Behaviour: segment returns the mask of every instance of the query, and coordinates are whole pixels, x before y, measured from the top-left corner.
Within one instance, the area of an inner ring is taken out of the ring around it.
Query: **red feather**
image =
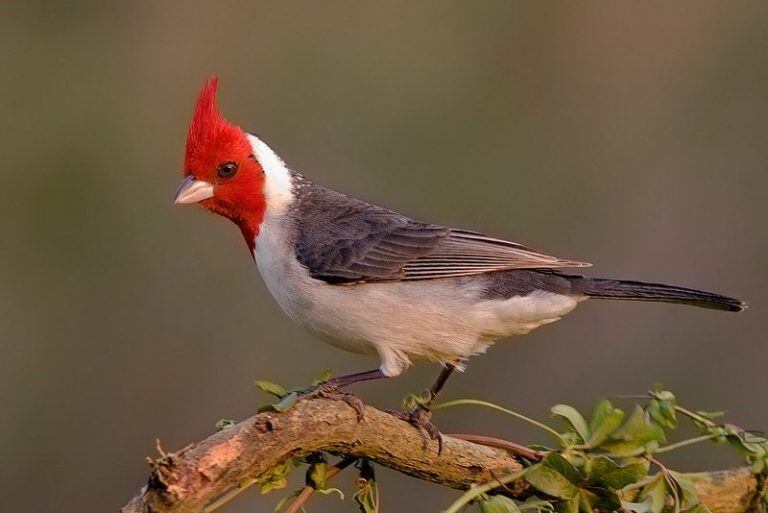
[[[214,197],[200,202],[202,206],[234,221],[240,228],[250,249],[254,248],[254,240],[264,215],[266,206],[263,191],[264,176],[261,166],[252,155],[252,149],[244,131],[240,127],[229,122],[222,117],[216,105],[216,95],[218,84],[218,77],[212,77],[205,84],[198,98],[187,136],[184,170],[184,175],[193,175],[198,180],[203,180],[215,185]],[[232,179],[222,180],[217,175],[217,167],[226,162],[233,162],[239,164],[239,171]]]

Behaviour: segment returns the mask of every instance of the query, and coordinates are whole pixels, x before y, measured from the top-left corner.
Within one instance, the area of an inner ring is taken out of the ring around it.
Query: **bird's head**
[[[239,226],[247,242],[251,247],[267,208],[263,190],[265,181],[264,171],[254,152],[249,136],[239,127],[225,120],[221,115],[216,105],[216,94],[218,79],[214,77],[207,81],[199,96],[187,136],[184,164],[184,179],[179,186],[173,201],[178,204],[198,203],[207,209],[230,219]]]

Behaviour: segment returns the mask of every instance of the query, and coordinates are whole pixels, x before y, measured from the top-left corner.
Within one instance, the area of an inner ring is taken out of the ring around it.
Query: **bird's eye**
[[[228,179],[233,177],[237,172],[238,167],[236,163],[232,162],[226,162],[219,165],[217,171],[218,177],[222,179]]]

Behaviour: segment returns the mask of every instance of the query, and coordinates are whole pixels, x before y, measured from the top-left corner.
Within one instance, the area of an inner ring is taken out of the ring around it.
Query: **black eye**
[[[224,179],[228,179],[233,177],[237,172],[238,167],[236,163],[232,162],[226,162],[219,165],[217,169],[217,173],[219,178]]]

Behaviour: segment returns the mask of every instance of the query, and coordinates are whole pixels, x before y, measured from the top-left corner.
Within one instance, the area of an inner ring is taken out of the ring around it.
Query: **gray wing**
[[[587,263],[561,259],[541,253],[516,243],[486,236],[471,231],[459,230],[413,220],[391,211],[349,198],[341,194],[314,186],[314,194],[300,202],[296,256],[300,263],[307,267],[312,277],[331,283],[346,283],[432,279],[464,276],[509,269],[545,269],[589,266]]]

